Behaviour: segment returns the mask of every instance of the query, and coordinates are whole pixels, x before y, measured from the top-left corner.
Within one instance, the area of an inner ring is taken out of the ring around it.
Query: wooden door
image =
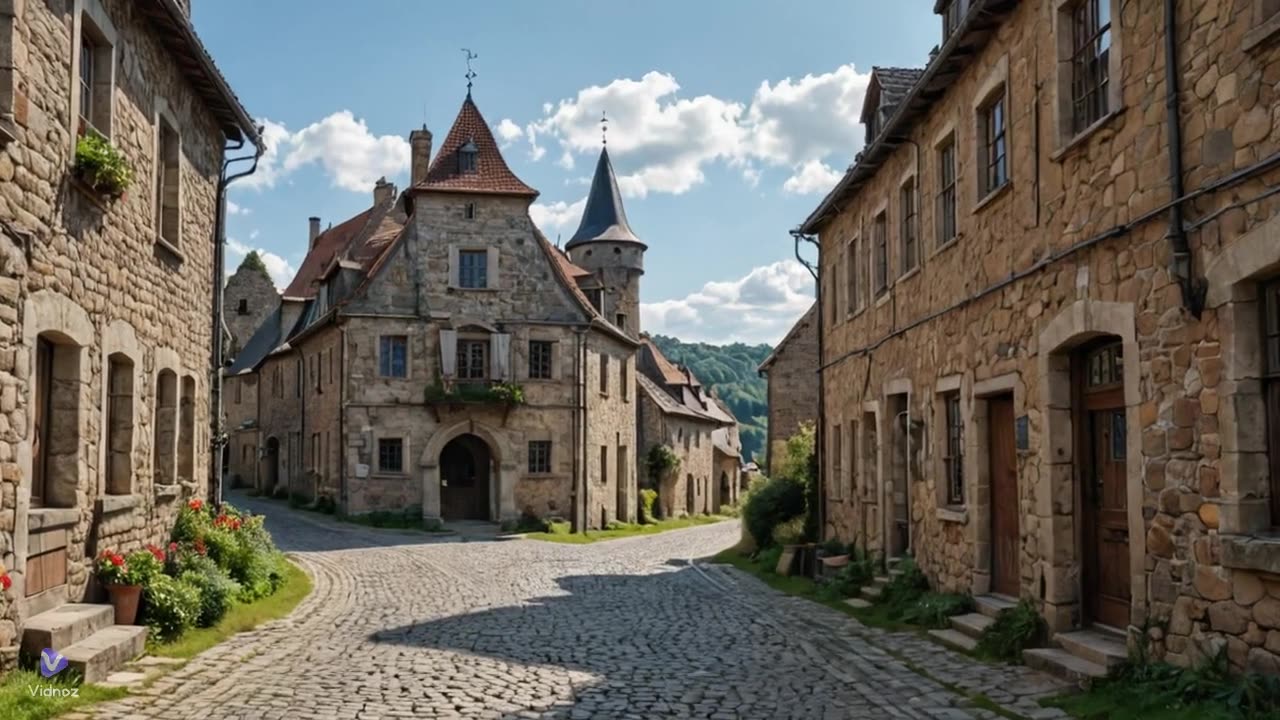
[[[995,592],[1014,597],[1020,596],[1019,538],[1019,515],[1020,503],[1017,474],[1013,399],[1010,394],[988,399],[988,429],[989,473],[991,485],[991,520],[992,588]]]
[[[1126,489],[1126,418],[1121,388],[1085,396],[1087,453],[1084,457],[1085,466],[1082,481],[1084,573],[1084,597],[1089,621],[1123,629],[1129,624],[1130,605],[1129,540]]]
[[[38,338],[36,345],[36,367],[35,372],[36,392],[34,412],[32,462],[31,504],[35,507],[44,506],[48,501],[46,489],[48,478],[48,427],[50,411],[54,349],[51,342],[43,338]]]

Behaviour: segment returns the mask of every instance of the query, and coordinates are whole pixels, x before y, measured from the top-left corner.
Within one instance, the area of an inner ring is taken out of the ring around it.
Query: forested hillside
[[[768,345],[746,345],[738,342],[724,347],[699,343],[685,343],[675,338],[655,334],[651,339],[670,360],[690,367],[703,385],[713,389],[739,420],[744,460],[763,459],[767,435],[767,388],[765,380],[758,375],[757,368],[773,349]]]

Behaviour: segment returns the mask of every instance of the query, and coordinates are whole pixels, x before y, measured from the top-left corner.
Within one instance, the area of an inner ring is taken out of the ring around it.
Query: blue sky
[[[862,145],[858,112],[871,65],[921,66],[941,33],[930,0],[699,1],[630,3],[577,0],[447,3],[406,0],[205,0],[194,2],[196,27],[251,114],[265,122],[272,147],[260,175],[232,190],[231,264],[250,248],[262,250],[279,284],[284,284],[305,253],[307,216],[334,224],[370,206],[373,180],[383,174],[403,188],[407,182],[408,132],[424,123],[442,140],[465,95],[463,46],[477,52],[474,98],[500,140],[514,172],[542,193],[531,214],[551,239],[573,234],[599,147],[599,117],[602,109],[610,115],[609,145],[633,228],[650,247],[642,294],[644,329],[690,340],[772,342],[780,338],[812,298],[811,280],[793,260],[789,231],[813,209]]]

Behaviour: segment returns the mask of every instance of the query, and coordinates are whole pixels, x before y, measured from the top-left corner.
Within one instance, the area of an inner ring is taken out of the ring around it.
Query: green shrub
[[[888,583],[883,590],[878,602],[889,607],[891,617],[900,618],[907,608],[915,604],[930,588],[927,578],[912,558],[906,557],[901,560],[897,568],[899,572],[891,575]]]
[[[949,620],[952,616],[970,612],[975,608],[971,596],[958,594],[926,592],[917,599],[914,604],[908,605],[901,613],[900,619],[905,622],[929,628],[945,628],[949,626]]]
[[[75,168],[85,182],[99,192],[116,197],[122,195],[132,183],[132,172],[121,152],[107,140],[96,133],[90,132],[78,138],[75,151]]]
[[[744,524],[758,546],[763,547],[772,542],[774,528],[784,522],[801,515],[805,512],[805,494],[803,486],[789,478],[778,477],[759,482],[753,488],[743,506],[742,515]]]
[[[782,555],[783,549],[779,546],[770,546],[760,550],[755,557],[756,564],[770,572],[774,572]]]
[[[646,457],[646,468],[648,472],[648,477],[655,481],[661,481],[678,471],[681,464],[680,458],[669,445],[656,445],[651,447]]]
[[[1031,601],[1024,599],[1015,606],[1000,611],[994,622],[985,629],[979,638],[976,650],[980,655],[1011,662],[1020,662],[1023,649],[1037,646],[1043,643],[1047,634],[1046,624]]]
[[[822,543],[819,547],[825,556],[830,557],[835,557],[845,555],[848,551],[848,547],[837,538],[831,538]]]
[[[189,542],[201,537],[212,527],[212,519],[210,515],[204,508],[204,504],[193,501],[180,509],[171,534],[171,540],[179,542]],[[192,507],[196,504],[200,507]]]
[[[211,627],[224,617],[241,590],[240,586],[220,571],[215,564],[210,571],[203,572],[192,570],[182,573],[178,579],[194,587],[199,591],[199,608],[194,624],[198,627]]]
[[[740,514],[740,507],[736,505],[721,505],[718,510],[717,514],[724,517],[738,517]]]
[[[514,531],[521,533],[548,532],[548,522],[544,519],[535,515],[531,512],[526,511],[521,515],[519,520],[515,526]]]
[[[200,613],[201,598],[199,589],[192,585],[164,574],[158,574],[152,578],[150,583],[144,588],[143,601],[143,621],[150,629],[152,636],[161,642],[166,642],[176,639],[195,623]]]
[[[771,538],[774,544],[781,546],[801,544],[804,540],[806,519],[802,514],[779,524],[774,527]]]
[[[826,581],[826,586],[836,595],[842,597],[853,597],[858,595],[863,587],[874,579],[877,568],[877,564],[872,556],[855,548],[850,548],[850,561],[833,576]]]
[[[572,530],[572,526],[569,522],[561,520],[550,520],[547,524],[547,528],[546,532],[550,534],[564,535],[571,534]]]
[[[644,488],[639,491],[641,506],[641,514],[640,523],[647,524],[655,522],[657,518],[654,513],[654,509],[658,498],[658,491],[648,488]]]
[[[126,563],[129,584],[144,586],[148,585],[152,578],[163,573],[164,565],[162,561],[156,557],[151,550],[144,549],[133,552],[126,557]]]

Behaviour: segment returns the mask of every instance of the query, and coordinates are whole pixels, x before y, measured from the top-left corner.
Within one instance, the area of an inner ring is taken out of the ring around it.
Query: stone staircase
[[[38,659],[42,650],[46,648],[57,650],[68,659],[68,667],[80,675],[85,683],[98,683],[106,680],[111,673],[143,653],[147,631],[145,627],[114,625],[114,608],[110,605],[68,603],[30,618],[24,625],[21,646],[23,654]]]
[[[993,623],[998,613],[1017,604],[1012,598],[991,594],[975,597],[974,601],[977,611],[966,614],[950,617],[951,628],[930,630],[929,634],[944,645],[967,652],[973,651],[982,632]]]
[[[899,568],[900,558],[891,558],[886,561],[887,569],[885,575],[875,576],[870,584],[860,590],[861,599],[870,604],[874,603],[881,597],[885,588],[893,578],[903,574]]]
[[[1126,639],[1121,633],[1099,628],[1092,628],[1055,634],[1052,642],[1057,647],[1031,649],[1023,651],[1023,660],[1026,665],[1078,684],[1086,684],[1092,680],[1105,677],[1110,669],[1124,661],[1127,656]]]

